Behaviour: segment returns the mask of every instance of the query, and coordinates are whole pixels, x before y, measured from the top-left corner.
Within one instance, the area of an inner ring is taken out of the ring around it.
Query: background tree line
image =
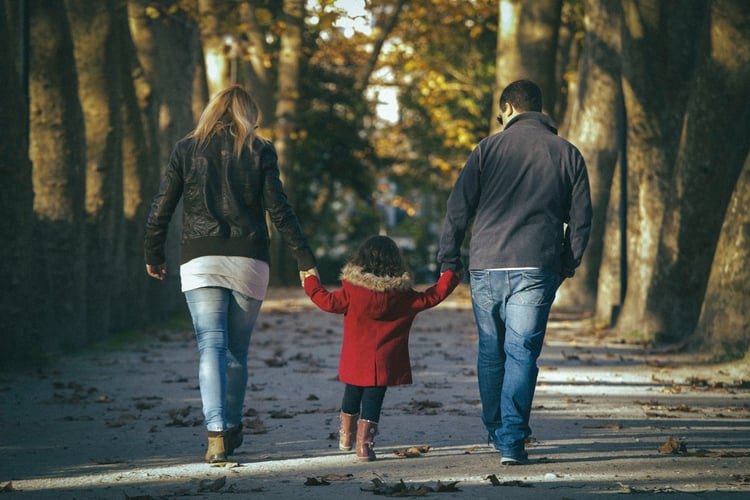
[[[544,90],[546,111],[560,124],[560,133],[580,148],[589,166],[595,215],[591,244],[576,278],[565,283],[557,300],[563,306],[595,311],[596,319],[635,340],[683,342],[726,358],[740,358],[749,351],[748,195],[750,134],[750,4],[742,0],[384,0],[367,2],[322,0],[0,0],[0,106],[5,131],[0,137],[0,168],[3,174],[1,275],[6,287],[1,304],[3,358],[21,359],[40,352],[84,345],[118,330],[139,328],[170,317],[181,305],[176,261],[179,220],[171,228],[167,283],[150,282],[143,269],[142,238],[146,214],[173,143],[191,129],[210,94],[234,82],[244,85],[256,95],[262,110],[261,134],[275,142],[285,187],[317,251],[324,279],[334,282],[341,262],[362,238],[381,230],[400,240],[417,278],[434,280],[436,247],[448,191],[475,142],[496,130],[497,98],[504,85],[518,78],[533,78]],[[272,284],[295,284],[295,267],[275,237]],[[395,116],[381,113],[390,95],[398,99]],[[353,20],[340,7],[366,7]],[[364,21],[362,27],[351,30],[345,22]]]

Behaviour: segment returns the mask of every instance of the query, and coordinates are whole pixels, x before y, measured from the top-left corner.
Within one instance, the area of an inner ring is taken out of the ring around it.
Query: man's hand
[[[163,264],[153,265],[147,264],[146,267],[147,274],[152,277],[159,280],[164,280],[166,276],[166,263],[161,263]]]

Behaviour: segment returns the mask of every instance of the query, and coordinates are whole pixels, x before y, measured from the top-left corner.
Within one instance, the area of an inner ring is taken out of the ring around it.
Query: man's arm
[[[461,261],[461,249],[469,223],[474,216],[481,191],[479,175],[479,145],[470,155],[455,184],[447,201],[446,212],[437,260],[441,265],[441,272],[448,270],[458,271],[464,267]]]

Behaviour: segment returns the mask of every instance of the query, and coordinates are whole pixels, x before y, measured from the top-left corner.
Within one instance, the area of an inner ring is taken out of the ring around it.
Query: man
[[[501,454],[501,464],[514,465],[526,463],[525,440],[530,435],[529,418],[538,372],[536,362],[542,348],[550,308],[561,281],[574,275],[588,241],[592,214],[587,171],[583,157],[575,147],[560,137],[552,120],[542,113],[542,96],[539,87],[528,79],[509,84],[501,94],[499,124],[506,124],[504,130],[481,141],[469,156],[449,196],[438,258],[442,270],[461,268],[460,249],[469,224],[472,220],[469,265],[472,303],[479,337],[477,368],[483,422],[489,433],[489,440]]]

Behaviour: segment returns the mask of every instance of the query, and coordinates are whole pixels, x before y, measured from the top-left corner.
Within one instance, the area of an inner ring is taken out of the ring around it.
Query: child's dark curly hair
[[[400,276],[407,271],[403,262],[400,250],[396,244],[391,238],[384,236],[374,236],[367,239],[360,247],[351,263],[362,268],[364,272],[371,273],[377,276]]]

